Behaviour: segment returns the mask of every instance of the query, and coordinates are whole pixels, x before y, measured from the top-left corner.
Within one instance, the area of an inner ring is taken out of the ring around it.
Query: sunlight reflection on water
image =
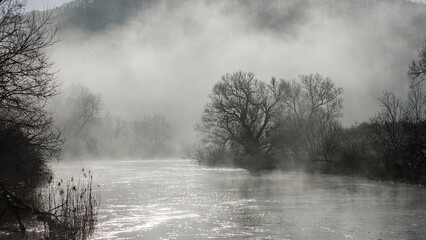
[[[316,175],[291,172],[286,173],[276,172],[255,176],[241,169],[213,168],[200,167],[187,160],[151,160],[149,161],[90,161],[73,163],[63,162],[54,167],[58,176],[66,178],[78,173],[84,167],[93,171],[96,183],[100,185],[102,194],[101,205],[95,239],[259,239],[423,239],[426,235],[426,190],[413,185],[382,183],[356,178]]]

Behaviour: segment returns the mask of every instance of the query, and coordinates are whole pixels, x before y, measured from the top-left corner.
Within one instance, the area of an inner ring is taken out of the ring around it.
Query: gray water
[[[101,192],[101,202],[95,239],[331,239],[426,239],[426,189],[413,185],[385,183],[356,178],[321,175],[311,175],[295,172],[275,172],[262,175],[253,175],[241,169],[211,168],[198,166],[188,160],[152,160],[148,161],[124,161],[62,162],[54,166],[57,177],[66,178],[71,176],[78,177],[81,173],[81,166],[91,170]]]

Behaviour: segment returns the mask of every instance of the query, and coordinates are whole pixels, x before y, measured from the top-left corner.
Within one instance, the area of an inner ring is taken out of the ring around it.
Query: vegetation
[[[57,126],[62,129],[66,140],[64,148],[64,153],[67,158],[96,158],[101,157],[118,158],[122,157],[145,158],[162,157],[170,153],[167,148],[167,144],[171,136],[170,127],[164,116],[160,115],[149,116],[145,116],[141,119],[131,122],[110,114],[104,111],[105,106],[101,95],[94,93],[86,87],[80,84],[73,84],[60,95],[56,98],[54,110],[57,114]]]
[[[90,89],[80,84],[73,84],[70,88],[66,89],[61,95],[57,97],[54,106],[54,110],[57,114],[56,120],[56,125],[62,130],[66,140],[64,146],[64,154],[66,158],[139,158],[137,159],[168,157],[175,155],[176,153],[173,148],[171,141],[173,134],[170,124],[163,115],[159,114],[151,116],[147,115],[132,122],[110,114],[104,110],[105,106],[101,95],[93,93]]]
[[[52,11],[26,13],[24,4],[18,0],[2,0],[0,7],[0,224],[9,228],[18,226],[20,231],[25,232],[28,219],[36,218],[44,224],[44,237],[51,239],[85,239],[93,233],[100,199],[94,191],[91,173],[83,172],[83,179],[52,182],[52,174],[47,164],[51,159],[59,159],[64,146],[65,154],[74,157],[121,157],[152,158],[169,157],[175,153],[171,141],[173,134],[170,124],[162,114],[146,115],[131,122],[104,112],[104,103],[101,96],[82,85],[75,84],[57,98],[56,107],[59,114],[56,122],[46,107],[51,99],[58,95],[58,84],[51,69],[53,64],[46,53],[47,49],[55,43],[56,29]],[[393,92],[386,92],[378,99],[382,108],[369,122],[346,128],[339,122],[343,112],[343,89],[336,86],[330,78],[317,74],[300,75],[296,80],[272,79],[267,83],[258,80],[253,73],[241,71],[225,75],[214,85],[200,122],[196,128],[202,135],[202,142],[193,155],[201,164],[213,166],[222,165],[243,167],[251,171],[260,171],[272,169],[303,169],[335,174],[352,174],[384,179],[426,184],[426,45],[409,67],[408,75],[410,87],[406,99],[398,98]],[[102,30],[112,23],[119,24],[138,13],[138,9],[149,7],[156,1],[149,0],[77,0],[55,10],[62,15],[60,21],[67,27],[79,27],[89,31]],[[257,28],[293,30],[286,23],[303,22],[308,17],[304,8],[309,8],[312,1],[290,1],[286,4],[278,0],[265,2],[238,0],[226,7],[239,7],[252,14],[248,14]],[[335,10],[327,10],[331,17],[343,13],[342,9],[362,9],[369,2],[347,1],[338,6],[337,0],[332,3]],[[411,3],[403,2],[407,9],[420,7]],[[425,17],[416,12],[419,23],[426,22]],[[42,187],[48,184],[47,193]]]
[[[53,120],[50,114],[45,108],[47,101],[57,93],[57,84],[50,70],[51,64],[45,52],[47,47],[53,44],[56,28],[52,26],[52,12],[46,12],[39,14],[34,13],[26,14],[24,10],[24,5],[18,1],[10,0],[0,1],[0,137],[0,219],[4,216],[15,216],[20,225],[20,229],[24,232],[25,228],[21,222],[21,211],[28,208],[24,201],[34,203],[34,189],[51,177],[46,163],[52,158],[59,157],[62,141],[61,134],[53,127]]]
[[[341,88],[336,88],[330,79],[317,75],[301,75],[298,81],[289,81],[272,79],[268,85],[256,79],[252,73],[237,72],[223,76],[221,81],[214,86],[210,97],[211,103],[207,104],[201,122],[196,129],[204,134],[203,142],[207,151],[215,154],[228,152],[227,156],[232,158],[232,164],[254,170],[273,169],[286,163],[278,160],[284,155],[293,160],[292,165],[301,165],[304,160],[332,162],[332,153],[339,140],[336,136],[339,130],[340,124],[338,118],[342,109]],[[203,156],[202,152],[198,151],[198,156]],[[211,158],[205,155],[204,159]]]
[[[94,232],[95,228],[96,218],[100,202],[99,201],[100,197],[97,193],[93,191],[93,177],[91,174],[90,169],[87,174],[83,168],[82,172],[83,178],[81,178],[76,181],[72,178],[68,181],[64,182],[62,179],[49,185],[47,192],[41,192],[40,194],[43,199],[43,206],[44,212],[50,213],[52,217],[43,219],[45,227],[44,236],[49,239],[86,239]]]
[[[288,81],[284,80],[276,81],[274,77],[268,85],[256,79],[252,73],[237,72],[223,76],[221,81],[214,86],[200,123],[196,128],[203,136],[201,146],[197,148],[193,156],[200,164],[213,165],[234,165],[251,170],[280,169],[302,169],[338,174],[351,174],[367,176],[373,178],[386,179],[426,184],[426,113],[425,109],[426,103],[425,81],[426,77],[426,46],[419,52],[419,59],[412,62],[409,68],[410,89],[406,101],[402,100],[390,92],[386,92],[379,99],[381,106],[380,112],[369,121],[349,128],[341,127],[340,119],[343,109],[343,89],[335,86],[331,79],[325,78],[318,74],[302,75],[296,80]]]
[[[83,30],[92,31],[97,31],[102,30],[111,24],[122,24],[129,18],[136,15],[138,11],[143,8],[148,8],[155,1],[149,0],[124,0],[120,1],[110,0],[77,0],[65,4],[57,10],[61,16],[60,23],[65,28],[77,27]]]
[[[393,33],[399,35],[410,34],[405,25],[400,24],[406,15],[410,15],[414,16],[417,23],[410,26],[416,25],[417,30],[421,31],[426,19],[424,14],[425,6],[414,2],[401,0],[397,1],[378,0],[372,1],[342,0],[313,1],[307,0],[270,0],[266,1],[252,0],[238,0],[234,1],[222,0],[208,0],[203,3],[218,6],[222,6],[226,12],[233,12],[244,13],[251,26],[255,27],[264,31],[278,31],[292,34],[300,27],[311,17],[311,9],[321,9],[325,15],[332,17],[340,17],[343,15],[349,19],[359,21],[359,16],[371,12],[372,8],[377,7],[381,8],[389,6],[401,14],[394,16],[395,27],[399,30]],[[58,21],[63,28],[76,28],[86,31],[100,31],[105,29],[114,25],[118,26],[140,14],[149,16],[149,10],[160,5],[168,9],[190,2],[192,0],[178,1],[128,0],[114,1],[116,0],[75,0],[63,5],[56,10],[61,17]]]
[[[371,120],[375,146],[377,163],[376,166],[379,176],[385,178],[424,183],[426,182],[426,99],[426,91],[424,82],[426,73],[426,46],[419,52],[419,60],[413,61],[409,68],[408,74],[410,82],[410,87],[407,100],[403,101],[390,92],[385,92],[379,100],[382,106],[380,112]]]
[[[0,177],[37,186],[46,171],[46,161],[50,158],[59,156],[62,142],[60,132],[53,127],[53,120],[50,114],[44,107],[49,99],[56,94],[57,84],[50,70],[51,64],[44,50],[54,42],[55,27],[51,27],[52,17],[51,12],[47,12],[40,15],[34,13],[24,14],[23,5],[18,1],[9,0],[0,2],[0,126],[0,163],[2,167],[0,171]]]
[[[251,168],[259,169],[268,168],[272,165],[272,153],[276,147],[278,137],[274,134],[279,126],[279,122],[277,116],[278,103],[285,94],[286,86],[285,82],[272,79],[270,84],[265,84],[257,80],[252,73],[237,72],[223,76],[221,81],[214,86],[210,96],[211,102],[206,106],[202,120],[202,124],[197,127],[198,130],[206,134],[205,143],[216,145],[223,149],[232,149],[236,156],[241,157],[234,159],[235,164]],[[258,159],[264,159],[259,162]]]
[[[52,180],[52,175],[47,165],[51,159],[59,159],[63,140],[61,132],[55,127],[52,115],[46,108],[49,100],[57,94],[58,84],[51,70],[52,63],[46,53],[46,49],[55,42],[55,34],[57,30],[53,23],[52,11],[26,13],[24,4],[19,1],[11,0],[0,1],[0,167],[0,223],[3,230],[12,230],[17,223],[21,232],[26,232],[25,221],[34,217],[46,224],[49,238],[54,238],[58,234],[69,232],[68,236],[81,236],[85,238],[91,231],[85,224],[93,225],[96,213],[97,201],[92,195],[91,176],[87,186],[74,185],[70,188],[60,190],[59,197],[54,193],[49,194],[48,201],[44,201],[43,197],[37,194],[38,189]],[[53,200],[59,198],[60,202]]]

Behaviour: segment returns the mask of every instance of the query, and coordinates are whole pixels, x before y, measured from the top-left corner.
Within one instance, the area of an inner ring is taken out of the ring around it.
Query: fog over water
[[[103,96],[107,110],[128,119],[136,119],[146,114],[163,113],[177,130],[176,137],[190,140],[194,138],[193,126],[198,120],[213,85],[223,74],[240,70],[254,72],[260,80],[269,81],[272,76],[288,79],[296,78],[299,74],[318,73],[331,78],[339,86],[344,88],[344,116],[342,121],[345,126],[369,119],[378,109],[377,97],[385,90],[391,90],[404,97],[408,88],[406,73],[411,60],[415,58],[426,37],[426,33],[420,30],[425,20],[420,10],[384,2],[345,12],[333,11],[321,4],[312,4],[298,12],[294,18],[273,18],[273,5],[266,17],[242,7],[233,8],[223,2],[185,1],[178,4],[158,3],[128,19],[124,24],[112,25],[97,31],[90,31],[67,27],[60,32],[61,41],[52,48],[52,55],[60,80],[65,87],[72,82],[80,82]],[[282,6],[286,7],[294,5],[293,1],[285,1]]]
[[[82,166],[93,171],[95,184],[100,184],[100,188],[94,188],[101,193],[101,204],[94,239],[224,239],[387,239],[421,239],[426,235],[425,209],[426,190],[415,185],[384,183],[357,178],[321,175],[310,175],[298,172],[272,172],[262,175],[253,175],[242,169],[210,168],[196,165],[188,160],[177,160],[151,161],[130,161],[76,162],[61,162],[52,166],[60,178],[78,177]]]
[[[426,232],[426,3],[396,0],[35,0],[0,0],[0,239],[44,238],[61,239],[327,239],[425,239]]]

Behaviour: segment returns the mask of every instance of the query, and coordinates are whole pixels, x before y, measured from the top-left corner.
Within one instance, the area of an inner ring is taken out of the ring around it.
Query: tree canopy
[[[272,79],[268,85],[256,79],[254,74],[239,71],[232,74],[227,74],[222,77],[221,81],[214,85],[212,92],[209,96],[211,102],[206,105],[202,119],[202,123],[196,128],[200,131],[206,134],[205,141],[215,144],[222,147],[228,147],[244,155],[252,157],[264,157],[269,158],[273,150],[277,143],[275,139],[275,131],[279,126],[279,103],[284,96],[288,85],[282,80]],[[245,159],[244,161],[253,161]]]

